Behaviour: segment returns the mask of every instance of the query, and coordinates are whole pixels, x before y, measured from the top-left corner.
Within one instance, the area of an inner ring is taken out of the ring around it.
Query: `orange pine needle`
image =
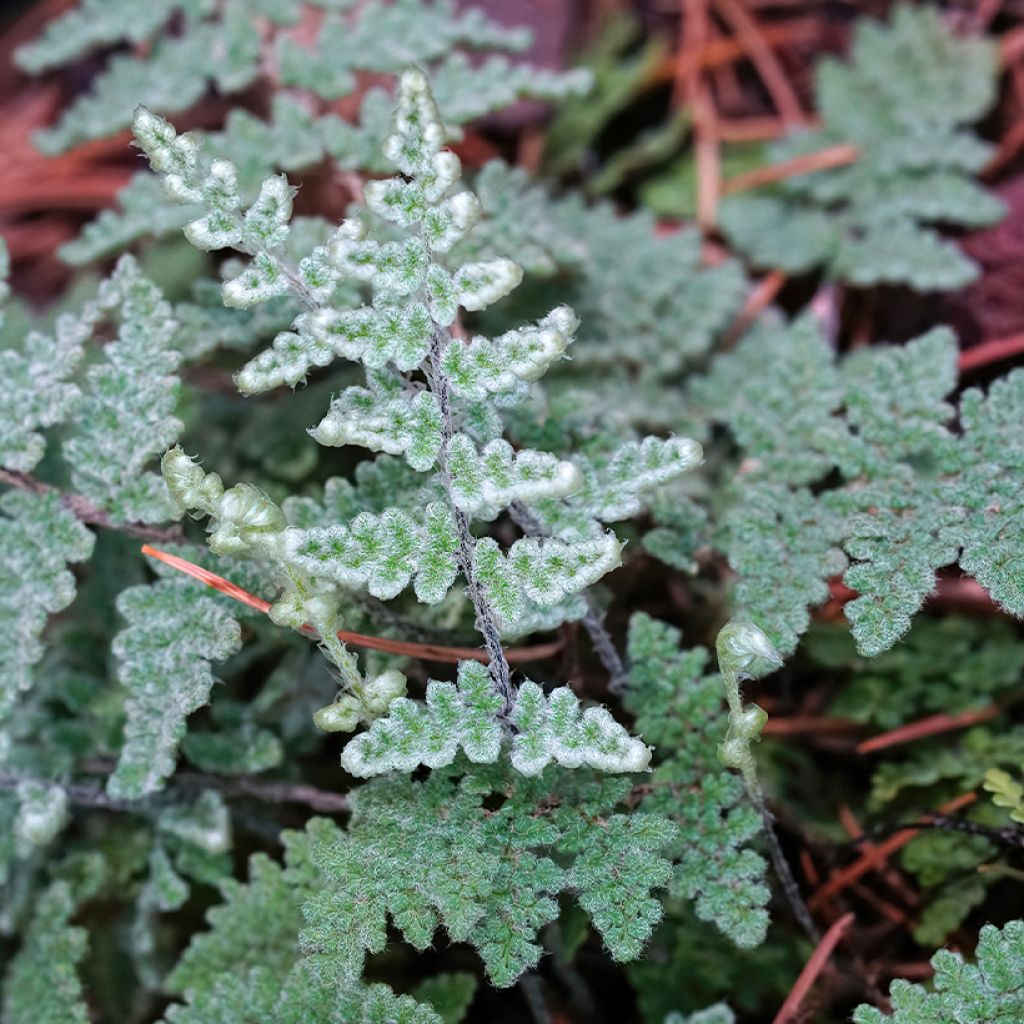
[[[866,754],[926,737],[965,728],[988,721],[998,716],[1002,712],[998,706],[993,705],[985,708],[953,715],[942,713],[931,716],[868,739],[860,743],[857,747],[858,754]]]
[[[852,144],[840,143],[814,152],[733,176],[722,182],[721,193],[727,195],[797,176],[848,165],[855,162],[859,157],[859,151]]]
[[[991,364],[1024,354],[1024,333],[986,341],[961,352],[958,361],[958,368],[961,373],[972,371]],[[1024,129],[1022,129],[1020,144],[1024,145]]]
[[[828,881],[812,897],[807,903],[812,910],[857,882],[867,873],[884,865],[888,858],[902,848],[919,833],[919,829],[910,827],[895,833],[884,841],[865,850],[853,863],[832,873]],[[974,802],[978,798],[973,791],[962,795],[940,806],[937,813],[943,815],[951,814]],[[925,823],[931,818],[927,814],[919,820]]]
[[[828,962],[839,942],[854,920],[854,914],[848,913],[832,924],[805,965],[792,989],[774,1019],[772,1024],[788,1024],[797,1019],[798,1012],[803,1001]]]
[[[337,635],[344,642],[356,646],[433,661],[453,664],[463,660],[473,660],[487,663],[489,659],[486,652],[478,648],[455,647],[387,639],[341,630]],[[245,605],[265,614],[270,610],[271,604],[224,578],[184,558],[154,548],[143,544],[142,552],[198,580],[208,586]],[[562,640],[557,640],[544,644],[508,649],[505,653],[509,663],[538,661],[552,656],[562,648]],[[305,626],[302,631],[313,638],[316,634],[311,627]]]

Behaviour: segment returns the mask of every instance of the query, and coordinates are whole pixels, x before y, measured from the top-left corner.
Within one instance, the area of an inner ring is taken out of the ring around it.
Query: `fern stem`
[[[508,662],[505,655],[495,613],[473,570],[473,540],[467,515],[457,506],[453,496],[452,476],[448,459],[448,445],[455,431],[451,403],[450,386],[446,375],[441,367],[444,351],[452,341],[450,332],[436,324],[430,354],[424,366],[433,392],[437,398],[441,414],[441,435],[442,441],[439,459],[442,480],[454,518],[459,546],[457,557],[475,613],[475,624],[482,636],[489,658],[488,670],[503,703],[501,718],[507,722],[514,703],[514,695]]]
[[[39,495],[59,493],[61,505],[84,524],[116,530],[139,538],[159,542],[174,542],[183,539],[180,526],[162,527],[133,522],[117,522],[108,513],[94,505],[82,495],[61,492],[56,488],[37,479],[29,474],[0,467],[0,483]]]
[[[749,779],[744,772],[744,779],[748,795],[760,815],[771,861],[785,898],[796,920],[811,940],[817,942],[820,937],[820,933],[800,892],[799,886],[777,835],[774,816],[768,808],[760,785],[756,778]]]

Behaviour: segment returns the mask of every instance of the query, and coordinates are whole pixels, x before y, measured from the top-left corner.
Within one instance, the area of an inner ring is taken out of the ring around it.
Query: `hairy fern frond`
[[[718,541],[740,575],[736,596],[738,609],[763,625],[780,650],[790,651],[809,623],[808,608],[828,598],[827,579],[842,572],[844,583],[859,595],[844,607],[860,652],[873,657],[892,646],[910,627],[911,618],[935,587],[936,570],[959,561],[1009,612],[1024,614],[1018,559],[1017,445],[1009,426],[1022,404],[1024,373],[1015,372],[994,384],[988,395],[972,388],[961,398],[959,434],[952,427],[956,412],[946,398],[956,383],[956,346],[951,332],[939,328],[900,347],[876,346],[837,362],[814,321],[806,316],[789,325],[766,323],[753,331],[734,352],[716,359],[708,377],[695,382],[693,396],[713,419],[727,425],[747,457],[718,526]],[[794,412],[787,398],[795,380],[810,399]],[[773,371],[760,374],[766,358]]]
[[[816,67],[816,96],[824,127],[795,135],[771,149],[775,160],[785,160],[842,143],[856,148],[852,165],[795,176],[770,193],[728,198],[721,208],[721,225],[728,238],[757,264],[800,273],[823,265],[832,276],[856,286],[903,283],[922,291],[958,288],[975,278],[978,268],[950,241],[943,239],[932,225],[943,224],[976,227],[994,223],[1004,214],[1003,205],[972,180],[988,159],[989,148],[965,128],[984,114],[995,98],[996,48],[988,40],[954,35],[934,8],[898,4],[887,26],[863,19],[857,26],[848,62],[825,58]]]
[[[863,1004],[853,1013],[854,1024],[928,1024],[932,1021],[954,1019],[970,1024],[1014,1020],[1024,1014],[1024,921],[1011,921],[1001,929],[988,925],[982,928],[976,952],[977,964],[966,963],[960,954],[944,950],[935,954],[931,961],[935,974],[933,992],[922,986],[898,978],[890,987],[891,1015]]]
[[[646,746],[629,740],[607,712],[590,709],[576,722],[575,698],[559,690],[546,711],[529,685],[513,691],[500,634],[526,629],[540,614],[553,624],[571,599],[619,564],[621,545],[598,518],[624,518],[641,507],[638,495],[695,467],[701,448],[687,439],[649,439],[620,449],[592,480],[585,500],[573,509],[571,497],[585,485],[579,465],[540,450],[515,450],[502,437],[498,409],[523,401],[534,383],[571,343],[579,322],[568,307],[557,307],[536,325],[464,343],[450,332],[460,312],[484,310],[518,287],[523,270],[508,258],[447,259],[482,216],[479,199],[460,187],[461,163],[444,145],[445,129],[423,74],[409,70],[400,79],[397,114],[383,150],[400,175],[367,183],[367,211],[405,235],[373,238],[370,218],[352,218],[295,265],[284,247],[291,230],[292,188],[283,177],[267,178],[251,206],[243,205],[233,163],[201,158],[196,142],[143,108],[135,114],[134,133],[173,197],[201,208],[184,233],[200,249],[234,248],[250,257],[249,265],[222,286],[226,305],[247,308],[289,294],[307,310],[236,378],[246,394],[302,380],[311,370],[340,358],[364,365],[368,387],[344,390],[311,435],[323,445],[358,444],[404,457],[412,469],[439,475],[443,499],[414,512],[394,507],[324,526],[295,527],[268,497],[245,483],[225,491],[217,474],[206,474],[178,448],[164,458],[164,475],[179,506],[210,520],[210,546],[217,553],[256,557],[271,564],[285,590],[270,612],[278,624],[315,628],[326,654],[341,674],[343,690],[335,704],[318,715],[321,726],[339,730],[379,719],[368,734],[351,742],[342,763],[357,774],[450,763],[461,743],[472,760],[494,760],[501,746],[501,733],[513,730],[513,764],[532,774],[550,760],[633,771],[646,765]],[[375,598],[393,599],[412,582],[421,602],[439,603],[460,574],[464,579],[489,656],[489,682],[500,701],[474,724],[458,710],[468,695],[445,683],[432,683],[426,709],[399,696],[401,687],[386,687],[395,712],[383,719],[388,704],[374,700],[352,654],[338,641],[338,588],[366,587]],[[582,535],[533,535],[515,541],[505,553],[492,537],[473,537],[471,522],[493,520],[506,508],[546,507],[555,518],[564,500],[569,515],[593,520]],[[346,279],[364,282],[373,298],[354,308],[334,305],[337,284]],[[487,742],[466,741],[483,727]]]

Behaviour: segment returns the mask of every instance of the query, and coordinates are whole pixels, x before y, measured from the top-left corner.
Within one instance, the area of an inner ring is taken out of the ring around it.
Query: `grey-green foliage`
[[[894,981],[890,988],[891,1014],[862,1004],[853,1015],[854,1024],[931,1024],[942,1021],[956,1021],[965,1024],[1009,1024],[1024,1017],[1024,921],[1011,921],[1001,929],[989,924],[982,929],[975,954],[977,963],[968,963],[961,954],[943,950],[935,954],[931,961],[935,974],[933,991],[901,979]]]
[[[91,91],[70,104],[55,126],[41,133],[37,142],[50,152],[128,127],[136,103],[169,114],[187,109],[212,87],[223,93],[236,93],[265,78],[277,89],[267,121],[235,108],[212,140],[212,150],[231,158],[241,172],[241,188],[250,200],[262,179],[276,170],[297,170],[329,157],[346,169],[381,170],[380,147],[390,127],[391,99],[379,84],[367,90],[354,123],[328,110],[328,102],[353,93],[360,75],[394,75],[410,64],[433,67],[437,98],[446,123],[455,132],[459,125],[522,98],[551,99],[586,90],[590,78],[585,72],[553,73],[492,53],[484,62],[472,62],[460,51],[518,51],[530,42],[529,30],[507,28],[475,9],[459,10],[453,0],[397,0],[368,4],[323,2],[326,11],[313,40],[300,43],[289,30],[303,18],[303,5],[295,0],[161,0],[141,5],[129,0],[91,0],[48,25],[42,37],[18,51],[19,64],[33,74],[56,67],[99,46],[128,42],[145,45],[145,52],[115,54],[93,83]],[[141,236],[169,232],[183,225],[182,212],[162,199],[149,176],[138,176],[123,190],[120,211],[106,211],[63,251],[71,262],[85,262],[118,250]]]
[[[41,895],[25,935],[22,948],[9,964],[4,978],[1,1020],[6,1024],[88,1024],[90,1017],[76,967],[87,952],[87,932],[69,923],[75,908],[75,900],[67,882],[55,882]]]
[[[68,562],[79,562],[89,557],[93,549],[94,537],[61,502],[57,494],[37,495],[10,491],[0,498],[0,624],[0,660],[4,666],[3,685],[0,689],[0,722],[10,715],[21,693],[29,689],[33,681],[33,668],[42,657],[44,648],[40,638],[49,616],[66,608],[75,597],[75,580],[68,568]]]
[[[476,976],[466,972],[449,972],[426,979],[416,986],[413,995],[419,1000],[430,1005],[441,1017],[444,1024],[461,1024],[469,1009],[478,986]]]
[[[72,420],[63,449],[76,488],[95,505],[117,521],[159,522],[175,516],[162,481],[145,466],[175,439],[183,426],[174,415],[180,383],[172,373],[181,358],[172,346],[177,325],[159,291],[140,272],[134,258],[125,255],[80,312],[60,315],[52,337],[34,330],[25,337],[22,351],[6,350],[1,353],[6,384],[0,403],[0,467],[23,472],[32,471],[44,455],[45,441],[41,430]],[[119,335],[104,347],[103,359],[91,364],[79,383],[70,379],[86,353],[86,343],[103,324],[115,324]]]
[[[366,953],[385,948],[388,918],[417,949],[429,947],[440,924],[454,941],[468,941],[478,949],[494,985],[507,986],[541,957],[536,932],[558,916],[557,893],[574,892],[617,960],[637,957],[662,908],[650,892],[665,886],[671,871],[664,850],[676,835],[675,826],[656,815],[615,811],[630,789],[629,780],[596,780],[585,773],[551,773],[533,779],[496,767],[467,773],[435,770],[423,784],[399,777],[373,781],[353,794],[353,817],[344,833],[328,821],[312,827],[312,856],[325,877],[321,887],[302,909],[307,921],[301,940],[317,972],[344,980],[357,977]]]
[[[219,884],[225,901],[208,911],[209,930],[197,933],[165,984],[169,992],[184,1000],[167,1010],[167,1024],[332,1024],[336,1021],[357,1024],[440,1024],[440,1017],[429,1007],[406,996],[397,996],[384,985],[365,986],[355,981],[340,987],[310,971],[300,955],[298,937],[303,921],[300,908],[318,883],[318,872],[309,859],[310,834],[285,832],[286,866],[282,867],[260,853],[250,858],[248,880],[244,884],[228,877]]]
[[[0,522],[0,620],[3,624],[4,685],[0,694],[0,717],[9,717],[18,694],[33,685],[33,668],[44,655],[41,637],[49,616],[66,608],[75,596],[75,581],[66,564],[85,561],[93,552],[94,536],[79,519],[117,523],[162,522],[177,516],[162,479],[147,467],[152,458],[174,440],[183,426],[174,414],[180,385],[173,372],[180,358],[174,347],[176,325],[168,305],[130,256],[124,256],[93,297],[76,312],[58,316],[53,336],[34,330],[26,334],[22,348],[2,352],[7,381],[0,403],[0,467],[29,489],[0,497],[4,517]],[[18,475],[34,469],[47,453],[48,428],[62,428],[62,453],[74,492],[66,495]],[[99,353],[92,353],[86,343],[106,327],[116,332]],[[85,360],[87,369],[75,377],[76,368]]]
[[[390,703],[387,717],[376,720],[370,729],[349,743],[342,757],[342,766],[353,775],[366,777],[396,770],[409,772],[423,764],[433,768],[451,764],[461,749],[472,763],[495,762],[504,737],[497,716],[502,709],[500,698],[494,691],[485,666],[475,662],[461,662],[458,684],[432,681],[427,686],[425,705],[400,696]],[[509,716],[515,728],[510,757],[512,765],[525,776],[539,775],[552,762],[571,768],[583,765],[612,772],[644,770],[650,760],[650,751],[641,740],[631,737],[605,708],[591,707],[582,712],[577,698],[568,687],[559,687],[547,696],[538,685],[528,680],[521,682]]]
[[[241,643],[239,624],[217,600],[195,592],[195,586],[187,581],[167,580],[122,591],[117,607],[128,626],[114,639],[113,652],[118,660],[118,678],[127,691],[125,733],[119,761],[107,787],[115,798],[136,799],[158,789],[174,770],[178,745],[185,733],[187,716],[207,702],[215,679],[209,662],[223,660],[236,651]]]
[[[648,812],[667,815],[679,825],[678,842],[670,847],[675,865],[669,891],[676,897],[692,900],[699,918],[712,923],[740,947],[751,948],[762,942],[768,923],[766,904],[770,893],[765,883],[766,861],[746,845],[761,829],[760,815],[747,799],[742,779],[725,769],[718,756],[719,746],[726,738],[730,718],[723,707],[722,677],[705,672],[710,653],[701,647],[680,651],[680,631],[638,612],[631,621],[629,638],[630,682],[625,694],[626,706],[637,715],[635,729],[655,745],[654,773],[639,808]],[[681,801],[679,793],[693,794]]]
[[[561,294],[575,309],[581,320],[572,373],[559,374],[559,385],[585,387],[591,396],[596,388],[603,421],[676,428],[683,419],[681,406],[673,404],[670,393],[658,386],[702,359],[738,313],[747,283],[739,263],[730,259],[716,266],[702,263],[700,233],[687,227],[673,233],[660,233],[655,218],[645,210],[622,215],[606,202],[588,205],[575,196],[546,200],[546,214],[530,235],[544,240],[549,259],[578,271]],[[504,186],[504,206],[513,208],[522,223],[534,225],[542,198],[513,173],[499,177],[496,171],[484,174],[485,184],[496,192],[494,178]],[[542,302],[553,287],[543,280],[527,284],[523,291],[532,303]]]
[[[943,786],[952,796],[977,788],[983,783],[987,771],[994,767],[1016,768],[1024,757],[1024,730],[1019,726],[1004,728],[977,726],[956,737],[954,744],[934,742],[917,744],[904,758],[883,761],[872,778],[872,803],[882,807],[900,797],[937,786]]]
[[[977,267],[950,241],[943,239],[932,225],[984,226],[1000,218],[1003,206],[971,179],[987,161],[991,149],[965,127],[980,118],[995,99],[996,47],[988,40],[954,35],[934,8],[924,5],[898,5],[887,26],[868,20],[858,21],[848,62],[825,58],[816,66],[816,99],[823,123],[822,129],[800,133],[772,147],[775,160],[783,160],[842,143],[855,145],[858,158],[849,166],[794,176],[765,194],[728,198],[721,207],[721,225],[728,239],[758,264],[798,273],[823,265],[831,276],[855,285],[906,284],[923,291],[958,288],[976,277]]]
[[[83,378],[81,398],[69,409],[74,425],[62,451],[71,468],[71,482],[75,490],[109,513],[115,522],[163,522],[178,515],[159,476],[146,466],[176,440],[184,426],[175,416],[181,382],[172,374],[182,358],[173,345],[178,326],[158,289],[141,274],[133,259],[126,257],[119,262],[112,276],[101,285],[97,302],[100,308],[118,310],[119,335],[103,346],[103,360],[89,367]]]
[[[830,707],[833,714],[889,730],[927,714],[958,713],[982,707],[1021,685],[1024,671],[1024,646],[1011,625],[1005,621],[948,616],[941,619],[918,618],[901,644],[871,660],[858,656],[848,630],[839,626],[814,626],[807,636],[804,648],[816,664],[832,669],[849,669],[850,682]]]
[[[1018,433],[1012,426],[1024,404],[1024,373],[1014,372],[984,392],[973,388],[962,395],[959,415],[946,398],[955,386],[957,348],[951,331],[939,328],[901,347],[875,346],[838,361],[813,318],[806,314],[791,325],[764,321],[732,353],[718,357],[708,376],[694,383],[691,397],[712,420],[726,424],[744,455],[718,513],[717,541],[739,575],[735,593],[738,609],[763,626],[782,651],[790,651],[809,623],[808,609],[828,598],[827,580],[837,574],[859,595],[844,607],[860,652],[872,656],[886,650],[909,629],[911,618],[934,588],[936,569],[959,562],[1009,611],[1024,615],[1022,592]],[[793,407],[794,388],[806,399]]]
[[[305,310],[239,372],[235,380],[246,395],[296,383],[340,358],[363,365],[368,386],[343,389],[311,434],[324,447],[356,445],[402,457],[412,470],[434,474],[441,500],[411,510],[393,506],[324,525],[298,527],[267,495],[245,483],[225,489],[218,475],[206,473],[178,447],[164,457],[163,469],[172,494],[182,508],[210,518],[210,546],[217,553],[255,557],[269,564],[284,590],[269,613],[277,624],[315,629],[343,687],[338,701],[320,714],[319,725],[335,730],[381,720],[348,747],[342,764],[360,775],[450,762],[461,744],[473,761],[493,761],[511,729],[513,764],[532,774],[550,760],[632,772],[646,765],[646,747],[630,739],[605,710],[580,711],[569,690],[557,691],[548,704],[532,683],[513,691],[499,636],[583,615],[578,595],[620,563],[620,543],[601,521],[626,518],[642,508],[640,495],[691,470],[701,460],[701,447],[690,440],[651,438],[622,446],[600,467],[525,447],[517,451],[503,438],[502,410],[522,404],[534,384],[571,345],[579,322],[571,309],[560,305],[534,323],[493,337],[461,337],[460,316],[487,309],[517,287],[524,271],[507,257],[464,258],[457,249],[482,216],[479,197],[460,187],[461,163],[444,145],[446,133],[426,79],[419,71],[407,71],[399,81],[397,111],[383,151],[400,175],[366,183],[366,216],[352,217],[295,263],[289,251],[293,189],[282,175],[266,178],[251,206],[242,202],[236,166],[225,159],[205,160],[196,141],[142,107],[135,113],[134,133],[171,196],[198,208],[184,233],[203,250],[234,248],[250,257],[222,286],[225,305],[245,309],[291,294]],[[489,655],[489,684],[499,700],[487,706],[444,683],[432,684],[426,709],[401,697],[404,686],[384,674],[368,680],[339,638],[339,590],[366,587],[375,598],[393,599],[412,582],[420,602],[438,604],[461,574]],[[473,536],[472,521],[491,521],[508,507],[538,526],[504,551],[494,538]],[[337,290],[342,280],[363,282],[370,299]],[[394,699],[394,716],[383,717]]]

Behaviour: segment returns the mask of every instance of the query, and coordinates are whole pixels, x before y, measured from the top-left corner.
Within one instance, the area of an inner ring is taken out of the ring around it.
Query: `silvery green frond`
[[[486,666],[476,662],[460,662],[457,684],[433,681],[428,684],[425,704],[401,697],[391,702],[386,717],[378,718],[367,731],[349,741],[342,754],[341,764],[352,776],[367,777],[394,771],[410,772],[421,765],[436,768],[451,764],[461,748],[472,763],[494,763],[498,758],[502,741],[502,728],[497,717],[502,707],[501,697],[495,691]]]
[[[561,501],[522,499],[547,532],[566,541],[590,539],[602,533],[601,523],[617,522],[635,517],[646,508],[649,496],[659,488],[698,467],[704,457],[701,445],[691,439],[678,437],[662,438],[651,436],[639,441],[626,441],[604,457],[591,459],[578,454],[573,461],[581,477],[578,489]]]
[[[713,924],[738,947],[750,948],[763,942],[768,923],[767,903],[771,892],[765,883],[766,862],[748,846],[761,828],[760,814],[748,803],[740,778],[728,772],[719,759],[718,750],[728,731],[728,716],[722,708],[722,677],[707,671],[710,653],[702,647],[680,650],[680,631],[638,612],[631,620],[629,635],[630,682],[625,692],[626,706],[637,715],[635,728],[656,745],[651,789],[639,809],[670,818],[679,826],[678,839],[669,848],[676,864],[670,889],[675,897],[693,901],[698,917]],[[680,800],[676,793],[692,794]]]
[[[115,522],[159,522],[175,517],[175,508],[159,475],[146,469],[147,464],[174,443],[183,425],[174,415],[181,383],[173,373],[181,357],[173,346],[177,325],[158,289],[141,274],[134,260],[127,255],[120,260],[111,278],[102,285],[97,304],[109,315],[116,310],[119,321],[119,335],[103,347],[103,361],[92,365],[86,372],[79,397],[71,411],[74,423],[63,449],[74,488],[100,508],[107,510]]]
[[[456,554],[458,543],[454,519],[446,505],[437,502],[429,504],[417,518],[397,508],[386,509],[380,516],[363,511],[348,523],[309,529],[290,528],[285,539],[287,557],[314,577],[351,588],[365,586],[372,596],[384,599],[394,598],[414,580],[417,596],[426,603],[436,603],[443,599],[454,582],[457,574]]]
[[[451,491],[454,505],[474,518],[491,519],[502,509],[517,501],[529,504],[539,500],[560,498],[573,494],[582,484],[582,477],[576,465],[548,453],[527,449],[516,452],[506,440],[498,439],[490,442],[480,451],[471,439],[461,432],[449,439],[445,452],[446,464],[451,475]]]
[[[120,3],[109,0],[84,0],[79,6],[48,22],[42,34],[30,43],[24,45],[16,52],[16,63],[26,72],[36,74],[65,63],[89,51],[126,41],[136,44],[142,42],[165,23],[176,11],[188,8],[196,10],[213,6],[206,0],[158,0],[145,4]]]
[[[579,322],[571,308],[563,306],[557,308],[532,326],[512,330],[492,340],[477,336],[465,345],[452,345],[445,351],[441,364],[455,394],[471,401],[483,401],[490,395],[502,395],[515,392],[540,378],[554,362],[564,357],[568,347],[573,341]]]
[[[585,765],[605,772],[637,772],[647,769],[652,750],[639,739],[635,738],[602,707],[591,707],[581,711],[579,700],[568,687],[560,687],[546,695],[538,685],[527,680],[520,685],[511,718],[516,730],[512,745],[511,762],[516,770],[527,776],[540,774],[551,761],[570,769]]]
[[[477,541],[474,549],[473,574],[497,613],[502,630],[513,634],[517,632],[524,617],[532,614],[531,602],[542,607],[550,607],[581,591],[621,564],[621,545],[611,532],[598,539],[568,543],[555,538],[545,539],[525,538],[515,542],[506,555],[493,539],[485,537]]]
[[[342,755],[342,765],[350,774],[363,777],[394,771],[411,772],[422,764],[435,769],[452,763],[460,749],[475,763],[497,762],[503,741],[503,728],[497,716],[503,707],[484,666],[475,662],[461,662],[458,684],[432,681],[428,685],[425,705],[403,698],[391,701],[387,717],[376,720],[368,731],[350,741]],[[602,707],[581,708],[578,700],[568,687],[559,687],[547,696],[537,684],[525,680],[520,686],[509,718],[515,730],[511,748],[511,765],[524,776],[538,776],[548,764],[555,763],[567,768],[589,767],[612,773],[644,771],[650,759],[650,750],[641,740],[634,738]]]
[[[190,582],[169,580],[125,590],[118,598],[118,608],[128,625],[114,640],[114,653],[118,660],[118,679],[127,692],[124,739],[117,766],[107,785],[111,795],[123,799],[137,799],[161,788],[175,767],[178,746],[185,734],[187,717],[208,701],[214,678],[210,662],[224,660],[240,648],[240,625],[218,601],[197,593]]]
[[[795,176],[772,191],[728,198],[722,205],[719,222],[727,237],[755,263],[799,274],[823,264],[831,276],[860,287],[901,283],[923,291],[959,288],[977,276],[977,268],[954,243],[941,237],[934,224],[980,227],[997,221],[1004,213],[1002,203],[970,179],[985,163],[989,148],[962,127],[980,119],[995,97],[996,48],[987,40],[954,34],[932,8],[896,5],[887,26],[864,18],[857,24],[848,62],[825,58],[816,67],[816,97],[824,125],[820,130],[793,135],[773,148],[773,158],[783,160],[842,143],[856,146],[856,159],[846,166]]]
[[[272,97],[270,118],[265,122],[241,109],[231,111],[211,147],[238,167],[243,195],[250,201],[252,188],[275,171],[312,166],[328,151],[342,166],[367,171],[387,170],[379,154],[389,128],[392,102],[379,86],[368,90],[356,124],[330,113],[318,118],[309,111],[318,101],[351,93],[357,74],[396,75],[411,64],[434,65],[444,122],[457,137],[457,125],[523,98],[551,100],[587,91],[590,76],[584,71],[552,72],[496,56],[479,63],[451,49],[521,50],[531,37],[529,31],[502,26],[474,9],[459,12],[454,5],[423,0],[399,0],[354,8],[331,2],[312,48],[280,30],[299,21],[303,6],[293,0],[230,0],[222,5],[203,0],[159,0],[141,5],[125,0],[90,0],[85,7],[51,23],[43,37],[18,51],[22,66],[35,73],[75,58],[87,50],[124,40],[146,47],[143,53],[115,55],[94,80],[92,91],[75,102],[54,128],[41,132],[39,143],[52,152],[127,127],[136,103],[167,114],[190,107],[211,85],[228,94],[246,87],[274,61],[281,85],[299,87],[296,100],[281,92]],[[183,213],[159,198],[140,175],[123,192],[119,211],[105,211],[62,251],[67,260],[82,263],[117,251],[143,235],[166,233],[184,225]]]
[[[955,386],[957,349],[952,332],[938,328],[900,347],[879,345],[838,362],[812,321],[803,317],[788,327],[772,324],[754,331],[734,352],[716,359],[708,376],[693,385],[691,395],[712,419],[727,424],[746,456],[718,513],[718,542],[739,574],[736,609],[761,624],[781,650],[791,650],[809,622],[808,608],[828,599],[828,578],[842,573],[845,584],[858,593],[844,608],[861,652],[873,656],[891,647],[908,629],[912,618],[935,587],[936,570],[959,561],[1017,615],[1024,609],[1012,551],[1019,535],[1016,488],[1020,458],[1012,425],[1020,405],[1016,375],[995,384],[989,399],[976,390],[966,392],[960,412],[961,436],[953,428],[958,412],[947,398]],[[797,410],[786,400],[795,379],[808,399]],[[780,375],[759,372],[766,357]]]
[[[85,929],[69,924],[76,907],[68,882],[60,881],[52,884],[38,900],[21,949],[9,963],[4,977],[2,1011],[3,1024],[89,1024],[90,1018],[77,968],[87,953],[87,934]]]
[[[86,560],[93,553],[94,537],[61,502],[56,492],[39,495],[18,491],[12,491],[0,496],[0,607],[0,661],[4,666],[4,684],[0,692],[0,719],[7,717],[21,692],[32,686],[33,667],[43,656],[41,636],[50,615],[66,608],[75,597],[75,580],[66,563]]]
[[[891,1015],[866,1005],[859,1006],[852,1016],[855,1024],[928,1024],[934,1021],[955,1020],[970,1024],[1016,1020],[1024,1013],[1024,990],[1020,984],[1024,973],[1024,921],[1010,921],[1001,929],[989,924],[982,928],[975,954],[977,963],[966,963],[961,953],[940,950],[931,960],[935,975],[932,990],[898,978],[890,986]]]
[[[420,391],[411,397],[405,393],[396,379],[381,374],[368,377],[369,388],[348,387],[332,401],[330,411],[309,433],[313,439],[330,447],[342,447],[347,444],[357,444],[371,451],[403,456],[413,469],[425,471],[433,467],[441,448],[441,415],[437,400],[430,391]]]
[[[22,350],[6,349],[0,352],[0,368],[5,384],[0,395],[0,466],[23,472],[30,472],[44,456],[45,444],[41,430],[63,421],[79,394],[78,386],[70,380],[83,355],[83,348],[103,314],[94,303],[87,303],[79,315],[63,314],[57,318],[52,335],[32,330],[24,339]]]
[[[349,19],[342,13],[325,16],[313,48],[305,47],[286,37],[281,38],[278,49],[283,83],[308,89],[326,98],[338,99],[352,92],[356,83],[356,69],[378,73],[395,73],[412,64],[425,65],[438,60],[456,47],[519,50],[527,46],[531,35],[525,29],[511,30],[488,18],[482,11],[474,9],[459,13],[451,0],[427,5],[419,0],[397,0],[389,4],[376,4],[369,7],[356,19]]]
[[[581,271],[566,297],[582,322],[574,359],[580,368],[598,371],[593,386],[602,387],[601,369],[615,367],[609,378],[619,379],[623,365],[642,367],[642,375],[658,379],[675,374],[706,354],[718,336],[732,323],[743,301],[747,281],[738,262],[730,259],[715,267],[701,265],[699,232],[687,229],[668,235],[659,234],[655,218],[646,210],[623,216],[609,204],[586,206],[575,198],[553,204],[550,215],[554,225],[584,250],[579,257]],[[658,411],[647,404],[644,415],[636,417],[639,422],[657,422]],[[671,420],[666,429],[677,429],[679,420]]]
[[[651,891],[665,885],[668,866],[663,850],[675,832],[667,822],[644,814],[632,819],[615,811],[630,789],[627,780],[597,780],[586,772],[566,773],[558,780],[563,799],[556,808],[547,803],[550,788],[537,780],[493,769],[473,769],[467,774],[436,770],[422,783],[400,776],[375,780],[355,791],[351,821],[345,830],[323,821],[313,830],[312,857],[322,876],[303,908],[307,923],[300,939],[314,971],[343,985],[359,974],[367,952],[379,952],[387,944],[389,919],[416,949],[429,947],[440,924],[454,941],[471,943],[480,953],[492,983],[505,988],[540,959],[539,930],[558,915],[558,892],[574,893],[585,908],[593,908],[595,923],[614,957],[625,959],[638,955],[659,913]],[[490,796],[499,793],[504,797],[492,806]]]
[[[162,36],[146,60],[122,53],[111,58],[103,74],[95,81],[92,91],[81,96],[66,109],[56,125],[37,134],[35,142],[45,153],[59,153],[87,140],[113,134],[127,126],[131,120],[133,106],[138,103],[171,112],[184,110],[203,95],[210,77],[209,68],[218,64],[213,55],[219,39],[209,24],[198,23],[184,36]],[[258,68],[253,60],[249,69],[253,75]]]

